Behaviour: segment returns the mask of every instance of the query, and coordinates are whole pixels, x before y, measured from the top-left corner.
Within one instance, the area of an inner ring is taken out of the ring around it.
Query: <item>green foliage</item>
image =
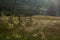
[[[21,39],[22,40],[24,37],[23,30],[22,26],[23,27],[20,23],[20,25],[16,25],[6,22],[2,20],[0,22],[0,40],[20,40]],[[21,30],[21,28],[22,28],[22,29]]]

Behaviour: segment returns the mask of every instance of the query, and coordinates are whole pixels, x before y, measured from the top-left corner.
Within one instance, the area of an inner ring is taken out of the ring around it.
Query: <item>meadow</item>
[[[23,16],[21,16],[21,19],[19,23],[19,19],[18,21],[19,18],[16,16],[4,16],[0,17],[0,39],[3,40],[60,40],[60,17],[50,16],[38,15],[33,16],[31,17],[32,21],[28,21],[30,22],[26,21],[30,19],[27,19]],[[27,18],[29,18],[28,16]]]

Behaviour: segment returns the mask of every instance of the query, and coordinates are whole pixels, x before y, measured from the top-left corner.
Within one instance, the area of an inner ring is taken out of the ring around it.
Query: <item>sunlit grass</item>
[[[28,27],[26,26],[26,20],[25,17],[21,17],[21,20],[22,20],[22,25],[23,25],[23,27],[21,27],[18,24],[19,23],[18,17],[17,16],[13,16],[11,17],[13,23],[12,24],[9,21],[11,21],[9,20],[10,19],[10,16],[7,17],[7,16],[3,16],[3,17],[1,17],[1,19],[3,21],[3,23],[5,23],[3,24],[4,26],[6,26],[7,29],[8,29],[8,31],[7,32],[9,33],[8,36],[7,35],[5,35],[7,39],[11,39],[11,40],[14,40],[17,39],[20,40],[21,39],[21,40],[37,40],[38,39],[38,40],[43,40],[43,39],[46,40],[47,39],[47,40],[56,40],[60,38],[60,33],[59,33],[59,30],[60,30],[60,17],[55,17],[55,16],[44,16],[44,15],[37,15],[37,16],[32,16],[32,26],[31,27]],[[7,24],[8,26],[5,25],[4,24]],[[10,31],[8,32],[8,31]],[[27,24],[28,25],[28,24]],[[30,25],[29,25],[30,26]],[[24,29],[23,28],[24,28]],[[22,29],[23,29],[23,30]],[[20,31],[19,31],[20,30]],[[10,32],[10,33],[9,32]],[[3,33],[4,34],[4,33]],[[7,34],[7,33],[6,34]],[[10,36],[9,36],[10,35]],[[5,38],[4,39],[5,39]]]

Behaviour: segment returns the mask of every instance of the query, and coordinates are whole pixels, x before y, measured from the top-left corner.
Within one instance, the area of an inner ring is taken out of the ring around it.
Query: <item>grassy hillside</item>
[[[48,16],[44,16],[40,15],[42,16],[36,15],[38,16],[32,16],[32,24],[30,25],[26,24],[26,20],[25,17],[21,17],[21,24],[18,25],[19,22],[18,17],[14,16],[8,17],[5,16],[1,17],[1,18],[0,22],[1,20],[0,25],[0,39],[3,40],[60,40],[60,17]],[[12,23],[10,23],[10,21],[12,18]],[[10,20],[10,18],[11,18],[11,19]],[[29,26],[26,26],[27,25]]]
[[[32,36],[36,38],[39,40],[41,37],[41,40],[60,40],[60,30],[59,32],[60,28],[60,17],[48,16],[40,16],[36,15],[38,16],[32,16],[33,24],[33,26],[32,27],[28,27],[27,26],[26,31],[32,33]],[[38,37],[39,38],[37,38],[37,37]]]
[[[34,19],[41,20],[39,19],[44,20],[60,20],[60,17],[54,16],[49,16],[45,15],[47,16],[41,15],[36,15],[31,17]]]

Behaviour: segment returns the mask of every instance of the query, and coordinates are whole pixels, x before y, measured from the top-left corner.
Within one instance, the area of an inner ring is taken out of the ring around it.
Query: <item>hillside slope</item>
[[[47,40],[60,40],[60,17],[47,16],[32,16],[32,21],[33,19],[32,23],[33,21],[32,26],[33,27],[27,27],[26,30],[27,32],[32,33],[32,36],[37,38],[38,37],[38,39],[40,38],[38,36],[40,35],[41,35],[41,39],[44,40],[42,39]]]
[[[23,29],[24,31],[21,31],[22,32],[24,33],[22,35],[24,36],[24,38],[22,37],[22,39],[24,39],[24,40],[60,40],[60,17],[54,17],[54,16],[43,16],[42,15],[40,16],[40,15],[37,15],[37,16],[36,15],[35,16],[32,16],[32,24],[30,25],[27,24],[28,26],[25,26],[26,25],[26,22],[25,22],[25,17],[22,17],[22,21],[24,21],[23,23],[25,24],[22,24],[24,26],[24,29]],[[21,29],[20,26],[18,24],[19,23],[18,17],[11,17],[11,19],[10,19],[10,17],[3,16],[1,19],[2,19],[3,23],[6,23],[9,24],[9,26],[6,26],[13,29],[15,29],[17,35],[18,33],[20,33],[20,31],[17,30],[20,30]],[[13,22],[12,25],[10,25],[11,24],[10,21],[12,19],[12,21]],[[13,33],[14,31],[11,30],[12,32],[11,33]],[[17,27],[17,25],[19,26]],[[16,29],[16,27],[18,28]],[[19,32],[17,33],[17,31]],[[21,35],[18,35],[21,36]],[[1,24],[0,24],[1,25]],[[5,26],[4,26],[5,27]],[[4,32],[4,31],[3,31]],[[4,34],[4,33],[3,33]],[[9,34],[8,34],[9,35]],[[24,35],[23,35],[24,34]],[[24,39],[25,38],[25,39]]]

